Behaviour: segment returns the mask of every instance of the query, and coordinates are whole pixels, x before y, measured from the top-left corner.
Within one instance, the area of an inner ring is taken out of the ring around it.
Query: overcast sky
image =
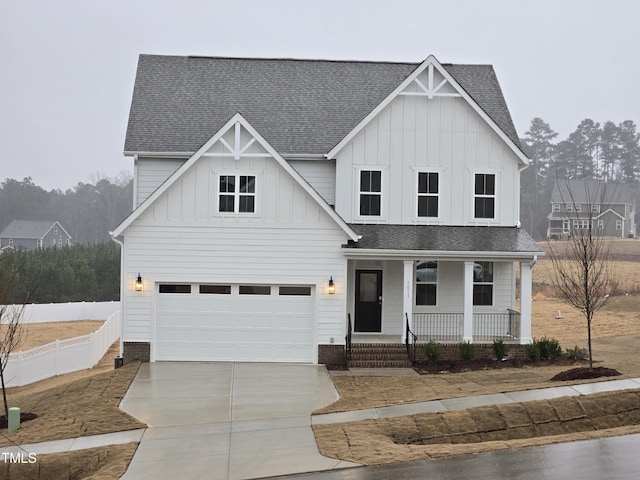
[[[640,124],[640,26],[640,1],[634,0],[445,0],[350,0],[222,0],[109,0],[0,0],[0,179],[29,177],[46,189],[69,188],[98,176],[114,177],[124,170],[132,170],[132,159],[122,156],[123,144],[138,55],[142,53],[190,55],[408,61],[419,62],[432,53],[443,63],[493,63],[521,138],[534,117],[544,118],[564,139],[583,118],[617,123],[629,119]]]

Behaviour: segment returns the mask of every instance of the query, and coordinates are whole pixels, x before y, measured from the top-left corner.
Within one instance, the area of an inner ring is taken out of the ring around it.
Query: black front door
[[[354,328],[355,332],[381,332],[381,316],[382,294],[382,271],[378,270],[356,270],[355,289],[355,324]]]

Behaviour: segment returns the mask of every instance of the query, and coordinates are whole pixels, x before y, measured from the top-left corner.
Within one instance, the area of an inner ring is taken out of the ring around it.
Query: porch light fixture
[[[331,295],[335,294],[335,284],[331,275],[327,288],[327,293]]]
[[[143,281],[141,277],[140,273],[139,273],[135,282],[134,287],[136,292],[141,292],[143,289]]]

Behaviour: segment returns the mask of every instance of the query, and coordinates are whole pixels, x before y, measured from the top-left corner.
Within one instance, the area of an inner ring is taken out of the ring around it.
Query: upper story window
[[[474,218],[495,218],[495,174],[475,174],[474,205]]]
[[[573,205],[571,204],[566,204],[566,212],[573,212]]]
[[[56,226],[55,225],[53,231],[54,235],[57,235],[58,233],[58,227]]]
[[[219,182],[219,194],[218,211],[222,213],[255,213],[256,181],[256,177],[251,175],[221,175]]]
[[[473,290],[473,305],[484,306],[491,306],[493,303],[493,262],[475,262],[473,268],[474,281]]]
[[[553,212],[559,212],[560,210],[560,204],[554,203],[552,209],[553,207]]]
[[[359,199],[359,214],[362,216],[381,216],[382,176],[382,172],[379,170],[360,170],[360,176]]]
[[[581,206],[580,204],[576,204],[575,207],[575,211],[577,212],[581,212]]]
[[[416,264],[416,297],[415,299],[416,305],[424,305],[431,306],[436,305],[437,297],[437,281],[438,277],[437,272],[438,265],[436,261],[418,261]]]
[[[594,213],[599,213],[600,211],[600,206],[597,204],[592,204],[591,207],[591,212]]]
[[[438,217],[439,189],[439,177],[438,173],[432,172],[418,172],[418,194],[417,217]]]

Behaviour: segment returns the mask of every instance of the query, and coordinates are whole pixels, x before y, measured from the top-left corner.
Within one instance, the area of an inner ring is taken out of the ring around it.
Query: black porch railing
[[[405,311],[405,321],[406,319],[405,328],[405,344],[407,352],[408,357],[412,364],[415,363],[415,348],[417,337],[411,330],[408,315]]]
[[[351,359],[352,343],[352,325],[351,321],[350,314],[348,314],[348,318],[347,333],[345,339],[345,359],[347,367]]]
[[[413,313],[413,328],[418,341],[423,342],[433,341],[448,342],[461,342],[464,335],[464,313],[440,313]],[[520,313],[508,308],[505,312],[473,313],[472,336],[474,342],[491,342],[495,340],[516,341],[520,340]]]

